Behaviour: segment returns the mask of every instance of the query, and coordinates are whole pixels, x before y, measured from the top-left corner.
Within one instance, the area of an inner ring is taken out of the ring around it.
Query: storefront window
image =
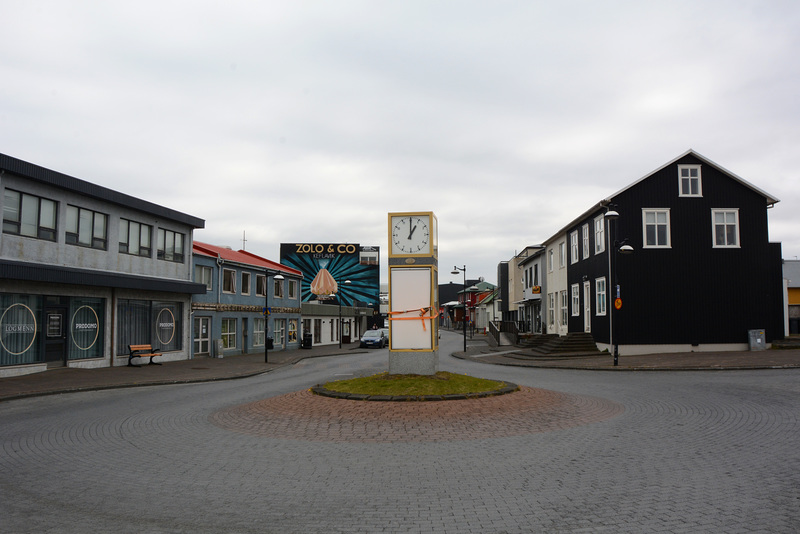
[[[158,350],[165,351],[173,351],[182,349],[182,304],[177,302],[152,302],[153,329],[158,345]]]
[[[182,302],[156,302],[137,300],[119,299],[117,309],[117,355],[128,353],[128,346],[132,344],[151,344],[154,349],[161,351],[173,351],[182,349]]]
[[[42,297],[34,295],[9,295],[0,295],[2,310],[0,317],[0,365],[17,365],[37,363],[44,360],[43,348],[40,342],[41,324]]]
[[[104,299],[96,298],[73,298],[70,302],[70,320],[69,329],[71,341],[69,345],[68,358],[71,360],[103,357],[104,335]]]

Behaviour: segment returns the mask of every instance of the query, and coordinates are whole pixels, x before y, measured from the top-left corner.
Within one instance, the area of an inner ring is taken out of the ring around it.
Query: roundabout
[[[509,393],[422,402],[407,401],[391,402],[367,402],[345,398],[319,395],[311,390],[300,391],[216,411],[208,418],[212,424],[229,431],[275,439],[333,442],[376,442],[387,443],[410,442],[444,442],[498,438],[556,431],[590,424],[614,418],[624,412],[624,406],[615,402],[595,397],[564,393],[535,388],[514,386],[514,390]]]
[[[308,387],[386,370],[382,354],[375,352],[309,360],[293,367],[236,380],[84,392],[11,400],[0,409],[0,474],[4,532],[163,532],[259,534],[265,532],[452,532],[476,534],[490,532],[691,532],[799,531],[796,501],[798,451],[797,370],[697,373],[589,373],[581,371],[491,367],[492,380],[518,383],[519,390],[500,395],[441,401],[370,402],[319,396]],[[447,357],[442,366],[456,375],[485,372],[487,368]]]

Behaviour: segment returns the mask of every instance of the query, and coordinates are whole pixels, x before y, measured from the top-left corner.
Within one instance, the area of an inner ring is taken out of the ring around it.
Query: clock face
[[[407,215],[403,216],[393,216],[391,232],[392,240],[392,252],[395,254],[430,254],[430,249],[431,235],[428,218],[427,216],[413,215]]]

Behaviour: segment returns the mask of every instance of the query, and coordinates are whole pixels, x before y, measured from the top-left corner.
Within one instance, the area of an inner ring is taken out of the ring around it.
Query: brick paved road
[[[360,441],[368,432],[347,412],[297,420],[297,428],[284,435],[228,428],[213,414],[230,413],[274,399],[291,398],[312,385],[350,372],[371,373],[386,368],[386,352],[311,360],[273,374],[226,382],[78,393],[0,403],[0,531],[5,533],[106,532],[122,533],[391,532],[521,533],[526,532],[633,532],[794,533],[800,531],[800,371],[612,373],[498,367],[441,357],[442,369],[511,381],[561,398],[609,408],[614,413],[560,429],[525,426],[524,410],[516,410],[513,433],[483,417],[439,433],[437,440],[407,440],[394,424],[382,430],[400,435]],[[337,431],[310,440],[311,425],[325,424]],[[445,332],[442,353],[458,349],[460,338]],[[543,416],[536,406],[529,406],[530,422]],[[265,411],[259,425],[268,425],[276,413]],[[338,437],[343,424],[351,425],[345,440]]]

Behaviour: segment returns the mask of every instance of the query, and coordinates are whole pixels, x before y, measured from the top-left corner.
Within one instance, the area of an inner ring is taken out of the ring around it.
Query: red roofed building
[[[206,285],[206,294],[195,295],[192,304],[193,357],[221,357],[227,355],[265,352],[265,340],[272,339],[271,350],[299,349],[301,340],[300,327],[301,312],[300,297],[300,282],[303,276],[300,271],[243,250],[236,250],[195,241],[193,245],[194,281]]]

